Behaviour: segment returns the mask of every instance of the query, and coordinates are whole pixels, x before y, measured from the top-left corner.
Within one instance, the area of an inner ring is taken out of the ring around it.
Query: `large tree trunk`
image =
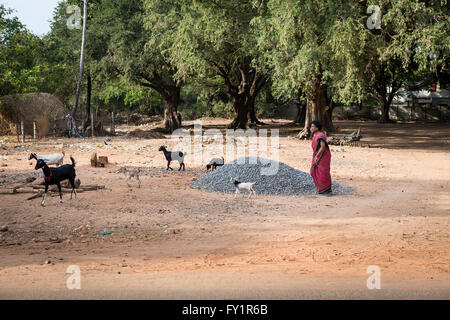
[[[322,85],[317,87],[314,95],[307,95],[307,103],[305,121],[305,125],[302,131],[298,134],[298,138],[303,139],[309,139],[311,134],[310,128],[312,121],[317,120],[321,121],[323,128],[327,130],[332,129],[332,123],[331,116],[326,114],[329,109],[327,94],[327,85]]]
[[[164,104],[164,125],[166,130],[170,133],[177,129],[181,126],[178,116],[178,110],[177,110],[180,99],[180,87],[175,87],[170,88],[166,94],[162,95],[162,99]]]
[[[379,123],[385,123],[390,122],[389,115],[390,104],[386,98],[386,93],[381,91],[381,94],[380,92],[374,93],[369,92],[369,95],[376,99],[379,102],[381,110],[381,116],[378,120]]]
[[[297,109],[297,113],[295,118],[293,122],[295,124],[305,124],[306,115],[307,105],[306,101],[298,99],[296,105]]]
[[[249,112],[248,116],[250,119],[250,123],[253,124],[257,124],[259,121],[256,116],[255,108],[255,104],[254,97],[249,97],[248,104],[248,108]]]
[[[256,97],[266,82],[266,78],[257,72],[254,73],[247,71],[252,69],[247,66],[238,68],[241,75],[241,80],[239,86],[234,86],[227,75],[223,75],[226,83],[227,83],[229,92],[233,99],[233,106],[235,113],[235,117],[232,122],[228,126],[229,129],[234,129],[238,128],[243,129],[247,129],[248,115],[251,118],[253,123],[262,124],[256,117],[254,105]],[[252,78],[251,83],[247,81]]]
[[[335,129],[332,120],[332,116],[335,105],[332,99],[327,99],[327,104],[324,119],[323,125],[324,129],[328,132],[333,132]]]
[[[249,105],[248,107],[249,111],[250,123],[254,125],[264,125],[265,123],[259,120],[256,115],[255,106],[255,102],[256,98],[255,96],[251,96],[249,99]]]
[[[389,113],[392,102],[396,92],[399,89],[392,89],[390,93],[389,94],[387,99],[383,97],[384,98],[380,99],[381,105],[381,109],[382,113],[380,119],[377,121],[380,123],[387,123],[392,122],[392,121],[389,116]]]
[[[400,88],[401,84],[395,76],[395,69],[391,69],[392,79],[390,83],[390,91],[388,92],[386,83],[384,77],[382,78],[381,85],[376,87],[376,94],[370,94],[373,96],[380,102],[381,112],[381,116],[378,121],[380,123],[385,123],[392,122],[389,117],[389,113],[390,107],[396,92]],[[380,68],[380,72],[383,77],[386,69],[389,67],[384,64]]]
[[[328,132],[332,132],[335,130],[334,125],[332,121],[332,115],[334,107],[333,105],[327,105],[328,108],[325,113],[323,128]]]
[[[387,123],[391,122],[391,119],[389,118],[390,102],[385,100],[382,102],[381,109],[381,116],[378,121],[380,123]]]
[[[86,107],[86,117],[84,121],[82,129],[83,135],[84,137],[85,135],[86,130],[90,123],[91,111],[91,95],[92,85],[92,81],[90,73],[88,73],[87,80],[87,88]],[[90,129],[93,130],[93,128]]]
[[[235,117],[231,123],[228,126],[229,129],[235,129],[239,128],[244,130],[247,129],[248,115],[249,111],[249,107],[245,91],[244,93],[236,94],[234,96],[233,102],[233,106],[235,113]]]

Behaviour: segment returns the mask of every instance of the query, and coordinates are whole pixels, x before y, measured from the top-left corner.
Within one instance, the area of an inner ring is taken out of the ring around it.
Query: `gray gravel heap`
[[[214,171],[207,173],[199,179],[191,183],[193,187],[212,192],[235,193],[235,186],[229,181],[232,177],[241,182],[256,182],[253,188],[257,194],[270,195],[281,195],[290,196],[306,194],[316,194],[317,192],[312,178],[309,174],[293,168],[283,163],[263,158],[249,157],[242,157],[227,163],[221,167]],[[351,188],[345,185],[333,182],[332,186],[333,194],[346,194],[350,192]],[[275,169],[278,164],[278,170],[272,175],[265,175],[261,174],[261,169],[273,166]]]

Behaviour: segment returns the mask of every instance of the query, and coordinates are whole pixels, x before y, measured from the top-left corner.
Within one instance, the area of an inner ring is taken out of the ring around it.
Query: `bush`
[[[201,117],[205,115],[206,113],[206,108],[204,104],[202,103],[197,102],[195,103],[187,104],[183,104],[179,106],[179,111],[181,111],[184,120],[193,120]]]
[[[256,114],[258,118],[273,118],[278,116],[280,107],[274,103],[273,103],[259,102],[261,103],[256,103],[255,108]]]
[[[225,102],[221,100],[220,100],[213,103],[211,113],[209,116],[227,118],[232,118],[234,114],[233,106],[231,102]]]

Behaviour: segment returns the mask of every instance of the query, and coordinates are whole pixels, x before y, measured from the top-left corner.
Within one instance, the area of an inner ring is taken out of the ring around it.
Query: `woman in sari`
[[[311,130],[313,134],[312,142],[313,154],[312,164],[310,172],[316,186],[317,190],[319,194],[331,194],[332,190],[331,187],[332,183],[331,178],[330,171],[331,153],[327,143],[327,139],[325,133],[321,132],[322,128],[320,121],[314,120],[311,125]]]

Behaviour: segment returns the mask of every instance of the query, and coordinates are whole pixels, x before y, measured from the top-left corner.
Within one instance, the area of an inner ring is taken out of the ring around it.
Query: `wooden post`
[[[20,142],[20,125],[18,120],[16,123],[17,142]]]
[[[111,134],[115,134],[114,118],[114,112],[112,112],[111,115]]]
[[[91,124],[92,138],[94,138],[94,116],[92,111],[91,113]]]
[[[33,124],[33,137],[35,143],[37,138],[37,133],[36,122],[34,119]]]
[[[25,142],[25,138],[24,125],[23,119],[21,119],[21,142],[23,143]]]

